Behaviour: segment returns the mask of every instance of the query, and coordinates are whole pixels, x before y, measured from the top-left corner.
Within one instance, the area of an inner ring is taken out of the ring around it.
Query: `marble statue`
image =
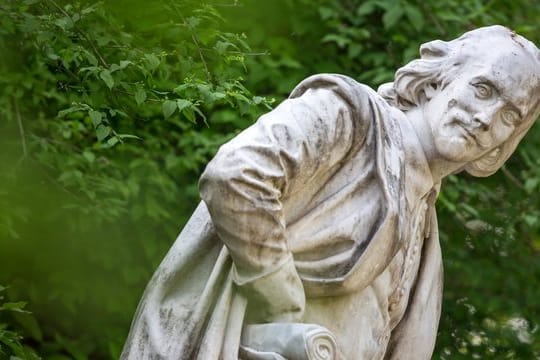
[[[435,40],[420,46],[420,57],[396,71],[394,82],[380,86],[377,92],[343,75],[321,74],[307,78],[294,89],[289,98],[222,147],[200,178],[201,202],[148,285],[136,313],[121,359],[430,359],[434,347],[441,307],[442,265],[434,204],[444,176],[462,171],[481,177],[490,175],[502,166],[540,113],[540,53],[534,44],[503,26],[491,26],[470,31],[450,42]]]

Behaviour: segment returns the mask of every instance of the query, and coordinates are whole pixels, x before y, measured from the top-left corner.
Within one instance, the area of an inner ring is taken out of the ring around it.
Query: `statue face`
[[[527,112],[537,96],[533,90],[537,84],[532,84],[533,71],[537,70],[531,60],[516,41],[509,38],[492,43],[474,44],[460,55],[463,65],[450,83],[442,89],[426,89],[429,99],[424,108],[424,117],[430,127],[435,147],[440,156],[447,160],[457,162],[469,162],[477,159],[510,138],[516,129],[525,125],[524,121],[534,121],[527,118]]]

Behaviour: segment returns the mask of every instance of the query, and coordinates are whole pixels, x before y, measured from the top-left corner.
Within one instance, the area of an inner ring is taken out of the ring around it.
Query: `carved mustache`
[[[476,132],[481,128],[481,124],[475,124],[475,123],[470,116],[454,115],[450,121],[450,125],[457,126],[464,130],[467,135],[482,148],[487,148],[490,144],[479,134]]]

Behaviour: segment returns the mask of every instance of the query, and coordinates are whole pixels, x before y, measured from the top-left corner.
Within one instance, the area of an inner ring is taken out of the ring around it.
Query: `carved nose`
[[[480,112],[475,114],[473,118],[473,122],[475,126],[484,130],[488,130],[491,120],[491,116],[484,112]]]

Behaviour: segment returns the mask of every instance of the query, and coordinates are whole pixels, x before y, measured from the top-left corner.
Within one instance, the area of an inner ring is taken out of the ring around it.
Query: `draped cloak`
[[[378,344],[377,358],[394,359],[429,359],[433,350],[440,312],[442,266],[434,205],[436,189],[423,196],[409,208],[405,196],[405,158],[399,121],[403,121],[404,114],[389,105],[373,90],[342,75],[320,74],[306,79],[295,88],[288,99],[221,148],[202,176],[200,186],[203,199],[148,284],[134,318],[121,359],[203,359],[234,358],[226,354],[227,342],[233,342],[244,315],[235,306],[237,289],[248,289],[262,279],[277,278],[276,289],[291,276],[299,276],[306,304],[327,297],[354,296],[366,291],[384,276],[390,289],[377,308],[387,315]],[[420,247],[416,260],[412,259],[414,241],[414,248]],[[393,266],[392,275],[384,274]],[[408,261],[415,265],[407,269]]]

